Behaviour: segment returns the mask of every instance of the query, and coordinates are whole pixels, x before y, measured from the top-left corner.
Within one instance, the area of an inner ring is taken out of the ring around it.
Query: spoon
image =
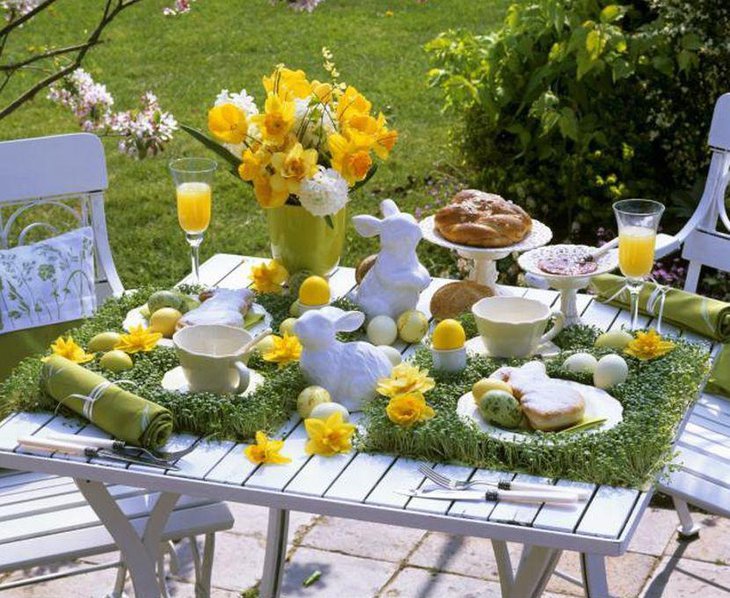
[[[581,257],[578,261],[579,264],[583,264],[588,262],[595,261],[609,251],[617,246],[619,241],[618,237],[617,237],[606,243],[599,248]]]
[[[235,355],[236,357],[240,357],[245,355],[249,352],[262,340],[273,332],[271,328],[267,328],[255,336],[238,350]]]

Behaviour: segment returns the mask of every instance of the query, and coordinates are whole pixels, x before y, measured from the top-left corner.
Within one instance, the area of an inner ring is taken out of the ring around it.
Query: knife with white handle
[[[68,443],[71,443],[84,446],[110,450],[116,450],[116,443],[120,442],[113,439],[98,438],[82,435],[77,435],[61,433],[49,433],[45,438]]]
[[[443,500],[492,501],[498,500],[502,501],[526,503],[573,504],[577,503],[579,499],[578,494],[561,493],[561,494],[538,491],[496,490],[491,490],[484,492],[469,490],[458,491],[436,490],[427,491],[423,490],[412,491],[399,493],[412,497],[428,499]]]
[[[497,482],[481,481],[471,481],[472,485],[480,485],[495,486],[501,490],[516,490],[537,491],[555,494],[572,494],[577,495],[580,500],[587,500],[591,497],[592,491],[579,488],[556,486],[545,484],[534,483],[514,481],[508,481],[506,480]]]

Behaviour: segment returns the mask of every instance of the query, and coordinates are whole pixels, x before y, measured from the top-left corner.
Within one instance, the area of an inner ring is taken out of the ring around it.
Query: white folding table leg
[[[505,541],[492,540],[492,545],[498,570],[502,596],[508,596],[514,582],[514,573],[512,564],[507,545]]]
[[[194,537],[190,537],[191,547],[194,562],[196,579],[195,588],[195,594],[196,598],[209,598],[211,590],[212,569],[215,547],[215,533],[210,533],[205,535],[202,557],[197,545],[197,539]]]
[[[674,506],[681,524],[677,529],[680,539],[688,540],[698,537],[701,529],[700,525],[695,523],[689,510],[688,503],[673,496],[672,498]]]
[[[515,574],[514,581],[508,595],[509,598],[539,598],[548,582],[559,560],[562,550],[530,545],[525,545],[523,551],[518,568]]]
[[[289,514],[288,510],[270,508],[269,513],[264,568],[259,590],[261,598],[278,598],[280,593],[286,554],[288,531]]]
[[[604,598],[609,596],[608,586],[605,562],[605,557],[601,555],[581,553],[581,571],[583,579],[583,585],[586,598]]]
[[[161,593],[156,568],[161,534],[179,496],[178,494],[161,494],[150,513],[142,538],[138,536],[134,528],[109,493],[105,485],[99,482],[76,479],[75,483],[92,508],[115,541],[120,550],[124,562],[129,570],[136,595],[152,598],[158,598]]]

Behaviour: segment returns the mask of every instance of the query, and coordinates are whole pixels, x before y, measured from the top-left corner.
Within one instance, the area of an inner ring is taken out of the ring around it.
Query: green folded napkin
[[[724,344],[716,359],[707,386],[708,390],[730,396],[730,304],[719,300],[705,297],[679,289],[669,288],[666,293],[662,320]],[[625,308],[629,308],[630,300],[628,290],[618,293],[625,283],[625,279],[615,275],[606,274],[593,277],[590,287],[598,296],[599,300],[611,299],[610,304]],[[641,290],[639,301],[639,308],[642,313],[654,317],[658,315],[660,303],[657,299],[657,286],[653,283],[646,283]]]
[[[102,376],[58,355],[52,355],[45,360],[41,375],[41,387],[53,398],[76,413],[85,417],[115,438],[137,446],[143,446],[149,448],[159,448],[167,442],[173,430],[172,414],[167,409],[123,389],[118,385],[111,383]]]

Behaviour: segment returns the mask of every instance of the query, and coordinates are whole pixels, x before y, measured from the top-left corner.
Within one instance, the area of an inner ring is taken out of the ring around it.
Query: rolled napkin
[[[723,394],[730,397],[730,304],[719,300],[705,297],[675,288],[668,288],[665,296],[662,319],[681,328],[686,329],[724,344],[716,358],[707,387],[709,391]],[[594,291],[602,302],[610,299],[609,303],[618,307],[629,308],[630,300],[628,290],[621,290],[625,283],[625,278],[614,275],[604,274],[595,277],[591,280],[590,289]],[[653,283],[645,283],[641,291],[639,301],[639,308],[642,313],[654,317],[658,316],[661,303],[657,286]]]
[[[54,399],[78,414],[85,417],[100,428],[117,439],[138,446],[155,449],[164,445],[171,435],[173,428],[172,414],[165,408],[125,390],[109,381],[102,376],[58,355],[52,355],[45,360],[41,374],[41,387]]]

